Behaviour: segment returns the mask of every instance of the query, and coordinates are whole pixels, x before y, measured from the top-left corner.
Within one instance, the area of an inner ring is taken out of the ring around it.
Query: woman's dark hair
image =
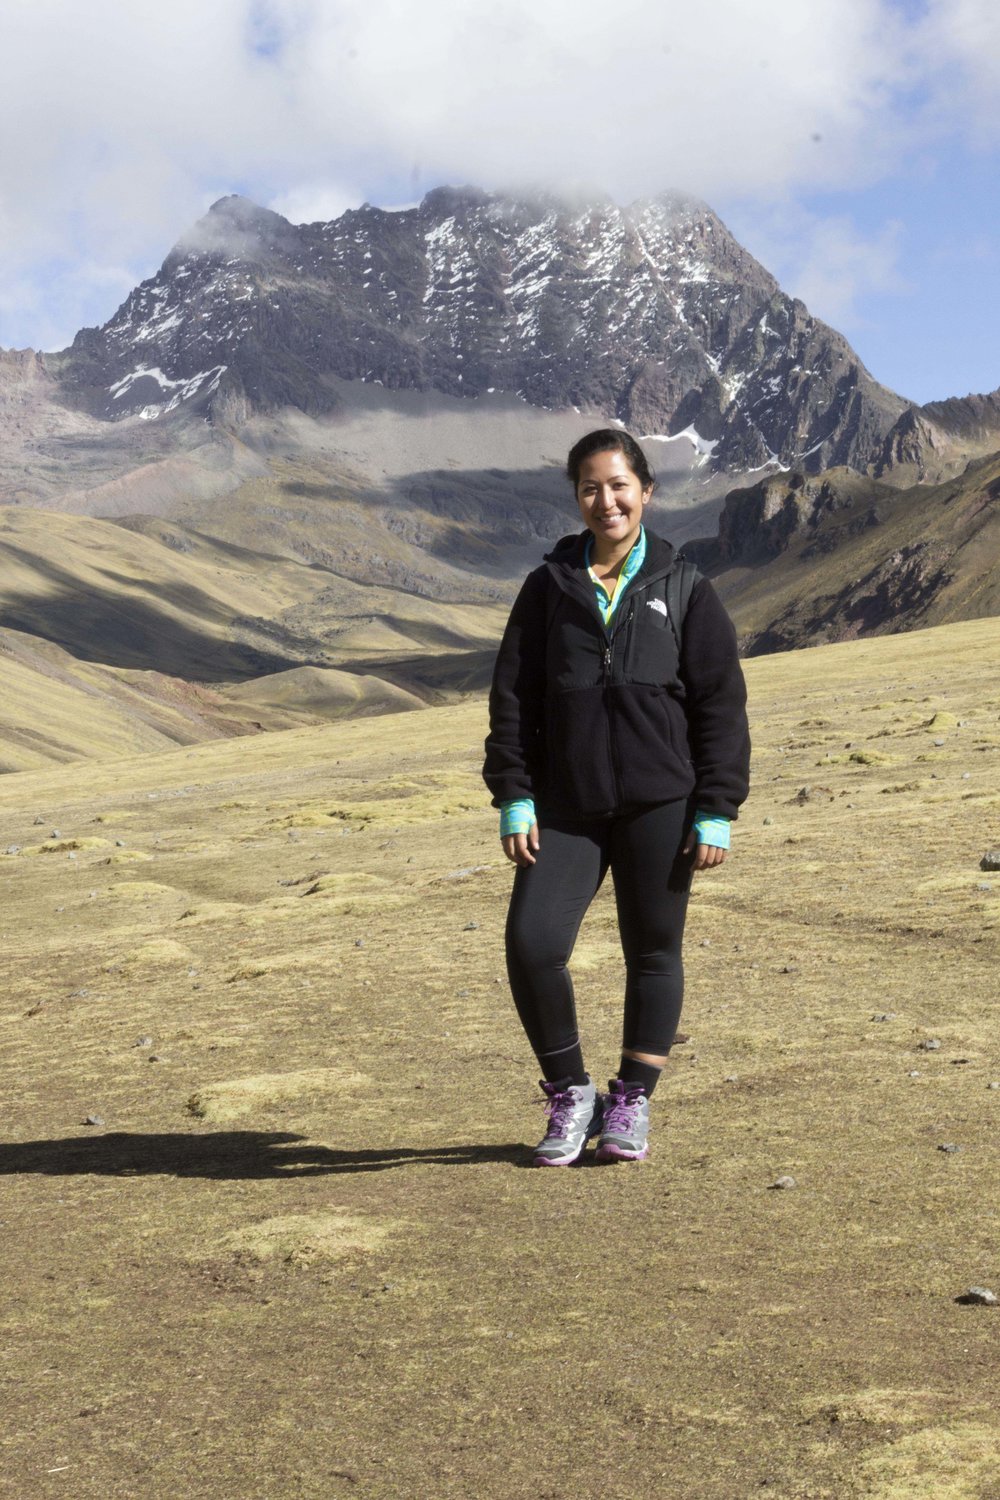
[[[589,432],[573,446],[567,458],[566,473],[575,490],[578,485],[580,470],[584,461],[596,453],[621,451],[629,467],[640,481],[643,489],[655,487],[655,475],[638,443],[628,432],[622,429],[605,428]]]

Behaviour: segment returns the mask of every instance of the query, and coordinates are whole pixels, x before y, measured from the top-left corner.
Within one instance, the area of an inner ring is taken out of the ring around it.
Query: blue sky
[[[102,323],[215,197],[237,190],[297,220],[327,218],[362,200],[397,206],[444,182],[474,182],[493,189],[536,185],[605,191],[621,202],[676,187],[704,197],[789,291],[846,335],[875,377],[917,402],[1000,387],[1000,203],[1000,9],[993,0],[796,0],[621,0],[614,19],[590,0],[307,0],[176,0],[168,7],[122,6],[115,0],[8,0],[0,19],[6,85],[0,100],[0,347],[59,348],[82,326]]]

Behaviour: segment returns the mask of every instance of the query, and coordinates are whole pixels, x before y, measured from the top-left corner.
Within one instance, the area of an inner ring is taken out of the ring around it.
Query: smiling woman
[[[591,568],[602,580],[619,578],[622,564],[638,538],[642,523],[643,510],[652,496],[654,481],[641,450],[626,433],[621,441],[627,441],[636,451],[627,458],[624,449],[598,449],[580,454],[581,443],[573,451],[577,456],[574,462],[576,495],[582,519],[593,537]],[[592,434],[590,440],[602,438],[600,434]]]
[[[507,926],[507,967],[516,1008],[542,1072],[550,1123],[533,1156],[536,1166],[571,1165],[581,1159],[589,1139],[598,1135],[598,1161],[641,1160],[646,1156],[650,1099],[675,1037],[683,999],[682,939],[692,872],[721,866],[729,844],[729,827],[748,791],[749,733],[734,631],[710,584],[642,522],[656,482],[640,446],[624,431],[601,428],[578,441],[566,462],[585,532],[561,542],[522,586],[501,643],[492,684],[484,776],[500,812],[504,854],[516,867]],[[627,973],[620,1066],[603,1097],[585,1069],[568,964],[583,917],[610,868]]]

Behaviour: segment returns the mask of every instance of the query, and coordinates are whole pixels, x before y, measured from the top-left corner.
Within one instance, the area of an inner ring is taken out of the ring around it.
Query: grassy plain
[[[542,1128],[534,1073],[503,981],[502,932],[509,879],[479,777],[482,702],[10,775],[0,781],[3,964],[2,1320],[0,1494],[39,1500],[438,1496],[832,1500],[996,1500],[1000,1495],[1000,1309],[955,1302],[971,1283],[1000,1288],[996,1211],[1000,1064],[996,1026],[1000,877],[978,869],[983,850],[1000,842],[1000,622],[987,620],[751,661],[755,785],[728,863],[697,883],[689,925],[686,1031],[655,1102],[653,1152],[642,1166],[525,1171],[525,1148]],[[610,892],[603,892],[584,927],[575,967],[588,1059],[602,1080],[617,1059],[621,973]]]

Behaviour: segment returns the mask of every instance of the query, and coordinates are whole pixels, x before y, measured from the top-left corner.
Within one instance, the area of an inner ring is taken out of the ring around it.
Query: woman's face
[[[645,489],[620,450],[607,450],[592,454],[581,463],[576,492],[579,509],[584,522],[595,538],[600,555],[623,555],[636,541],[641,527],[643,511],[652,494],[652,486]]]

